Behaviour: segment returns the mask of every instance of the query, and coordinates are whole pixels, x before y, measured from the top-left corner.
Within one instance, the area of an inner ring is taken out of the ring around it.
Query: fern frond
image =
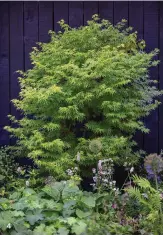
[[[133,178],[134,183],[140,187],[142,189],[148,190],[152,192],[158,192],[152,187],[151,186],[151,185],[149,181],[145,178],[143,178],[137,175],[134,175]]]

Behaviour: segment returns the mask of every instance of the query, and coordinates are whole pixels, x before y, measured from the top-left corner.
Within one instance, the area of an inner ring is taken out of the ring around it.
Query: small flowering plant
[[[157,180],[160,180],[160,176],[163,171],[163,162],[162,153],[159,155],[155,154],[151,154],[145,157],[144,163],[144,167],[148,175],[148,178],[151,179],[156,179],[157,176]]]
[[[66,172],[68,176],[70,179],[70,180],[74,181],[77,185],[80,184],[81,178],[79,174],[79,169],[76,165],[76,167],[73,168],[73,166],[71,169],[67,169]]]
[[[113,180],[114,167],[113,160],[109,158],[109,159],[100,160],[98,161],[97,170],[94,168],[92,169],[93,175],[93,179],[94,183],[90,185],[92,185],[94,190],[106,191],[111,190],[111,189],[115,191],[117,190],[115,186],[116,186],[116,181]]]

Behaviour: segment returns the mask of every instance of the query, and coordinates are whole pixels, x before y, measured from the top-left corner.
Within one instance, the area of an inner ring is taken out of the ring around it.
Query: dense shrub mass
[[[144,132],[149,132],[140,119],[149,114],[151,110],[155,109],[158,105],[156,98],[160,93],[153,84],[155,80],[149,80],[149,68],[158,64],[153,58],[157,54],[157,50],[148,53],[144,51],[145,45],[145,41],[138,41],[136,32],[131,32],[131,28],[126,28],[124,20],[115,26],[106,20],[99,21],[98,17],[95,15],[92,21],[89,21],[87,26],[83,26],[78,29],[72,29],[62,21],[59,22],[64,32],[55,33],[51,31],[51,41],[48,43],[39,43],[39,48],[35,48],[31,54],[31,60],[34,67],[21,75],[20,81],[21,91],[18,99],[13,100],[14,105],[22,112],[23,116],[20,121],[10,116],[12,121],[17,123],[16,127],[7,127],[7,130],[18,139],[17,144],[20,150],[30,158],[45,171],[48,171],[56,177],[61,178],[66,177],[66,170],[74,165],[77,155],[81,165],[93,165],[98,159],[111,158],[119,164],[128,163],[133,164],[138,160],[139,152],[134,152],[133,149],[135,143],[132,138],[136,130]]]

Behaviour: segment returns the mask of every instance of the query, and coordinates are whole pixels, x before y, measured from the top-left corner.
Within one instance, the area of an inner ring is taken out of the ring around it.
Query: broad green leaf
[[[28,209],[31,209],[31,211],[34,207],[36,210],[36,208],[38,209],[42,209],[41,199],[36,195],[31,195],[27,197],[26,200],[26,201],[28,205]]]
[[[4,211],[0,212],[0,228],[3,232],[4,231],[7,229],[8,224],[12,224],[11,225],[14,223],[15,219],[13,216],[13,215],[12,211]]]
[[[44,221],[50,222],[55,221],[58,219],[59,215],[58,213],[53,211],[50,211],[46,210],[48,211],[43,211],[42,213],[44,217]]]
[[[72,200],[68,200],[70,201],[66,201],[63,207],[63,209],[62,213],[63,217],[68,217],[74,214],[75,213],[75,209],[74,209],[77,202],[78,201]]]
[[[81,219],[87,217],[91,215],[91,211],[83,212],[82,210],[78,209],[76,211],[76,215]]]
[[[82,193],[77,186],[73,185],[73,186],[67,185],[63,190],[62,192],[62,196],[63,200],[74,199],[78,198],[77,197],[82,195]]]
[[[32,211],[27,211],[25,220],[27,221],[32,225],[33,225],[40,220],[44,220],[42,219],[44,218],[42,212],[41,214],[42,210],[37,209]]]
[[[63,209],[62,213],[63,217],[67,217],[71,216],[75,213],[75,209],[70,209],[72,208],[68,209]]]
[[[46,226],[44,225],[46,224],[41,224],[35,228],[33,232],[33,235],[40,235],[44,234],[45,230],[44,232]]]
[[[25,231],[22,233],[23,232],[11,231],[10,235],[33,235],[33,232],[30,230],[26,230],[28,231]]]
[[[24,222],[24,218],[19,218],[21,219],[16,219],[18,220],[14,221],[13,225],[15,229],[18,233],[22,233],[23,234],[28,232],[29,225],[28,224]]]
[[[24,197],[25,196],[29,196],[37,193],[32,189],[30,188],[25,188],[23,192]]]
[[[45,224],[41,224],[35,228],[33,234],[34,235],[51,235],[56,234],[56,230],[53,225],[50,225],[46,226]]]
[[[23,217],[25,215],[23,211],[13,211],[13,216],[16,217]]]
[[[42,202],[43,208],[57,211],[62,211],[63,207],[63,204],[62,203],[58,203],[53,200],[42,199],[43,204]]]
[[[76,235],[81,235],[86,232],[87,224],[82,221],[77,222],[79,223],[73,224],[72,228],[71,232],[72,230],[72,234],[73,233]]]
[[[57,234],[58,235],[68,235],[69,234],[69,230],[67,228],[63,227],[62,227],[58,229]]]
[[[65,186],[65,184],[62,180],[61,182],[55,182],[51,184],[52,187],[57,189],[58,191],[62,192]]]
[[[42,189],[43,191],[44,192],[51,197],[56,201],[58,201],[60,198],[60,191],[56,188],[52,186],[46,186]]]
[[[76,223],[77,221],[78,220],[74,217],[70,217],[66,219],[68,220],[67,221],[69,225],[72,225]]]
[[[21,194],[21,192],[16,192],[12,193],[9,197],[9,199],[13,200],[18,199],[20,198]]]
[[[63,208],[65,209],[74,208],[75,204],[76,206],[77,201],[75,200],[67,200],[69,201],[65,201]]]
[[[91,208],[95,207],[95,203],[96,199],[94,197],[90,196],[88,197],[84,196],[81,198],[81,202],[85,204],[86,206]]]
[[[23,210],[28,207],[28,204],[26,198],[21,198],[20,200],[12,205],[13,209],[18,210]]]

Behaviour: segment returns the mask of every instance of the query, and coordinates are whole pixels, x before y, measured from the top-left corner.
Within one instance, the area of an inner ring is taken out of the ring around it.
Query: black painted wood
[[[144,39],[144,24],[143,20],[144,4],[142,1],[132,2],[133,1],[129,2],[129,16],[128,20],[129,22],[129,26],[133,27],[133,31],[137,31],[138,39],[139,40]],[[142,149],[144,148],[144,146],[143,133],[139,132],[138,131],[135,135],[135,141],[138,143],[138,147]]]
[[[149,51],[159,47],[158,43],[159,33],[159,6],[158,2],[144,2],[144,38],[146,42],[146,50]],[[150,133],[144,135],[144,150],[148,153],[152,153],[157,152],[159,151],[158,146],[159,141],[158,140],[158,109],[154,111],[153,111],[151,115],[146,118],[145,117],[145,122],[146,126],[150,129]],[[151,69],[150,74],[151,78],[157,80],[158,82],[158,67],[156,67]]]
[[[39,26],[38,19],[39,14],[38,12],[39,6],[38,8],[39,4],[38,2],[31,2],[25,1],[24,4],[24,35],[25,51],[24,55],[25,63],[25,70],[32,68],[29,54],[32,50],[33,49],[31,48],[36,46],[36,42],[38,42],[38,31],[39,33],[38,26]]]
[[[7,132],[3,130],[3,127],[9,124],[9,121],[7,117],[10,111],[10,79],[9,74],[10,76],[9,65],[9,49],[10,51],[9,44],[9,3],[7,2],[1,2],[0,5],[0,144],[2,144],[0,145],[9,144],[9,136]]]

